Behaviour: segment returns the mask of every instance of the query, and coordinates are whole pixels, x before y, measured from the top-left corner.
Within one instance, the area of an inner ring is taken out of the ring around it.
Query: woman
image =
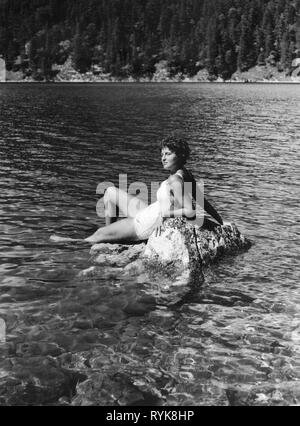
[[[115,187],[111,187],[106,190],[104,197],[104,201],[106,217],[106,226],[100,228],[92,235],[83,241],[93,244],[98,243],[110,243],[126,241],[143,241],[148,239],[154,231],[156,235],[160,235],[162,225],[165,218],[174,217],[185,217],[189,219],[195,219],[195,201],[199,199],[198,187],[193,176],[185,167],[190,154],[190,150],[186,141],[182,138],[176,135],[172,135],[162,140],[161,147],[161,158],[164,170],[168,171],[170,174],[169,178],[162,183],[157,192],[157,201],[148,206],[139,199],[139,211],[131,216],[129,206],[136,203],[136,198],[121,190]],[[200,194],[201,198],[204,203],[203,207],[205,211],[215,219],[219,224],[223,224],[222,218],[205,198]],[[129,217],[118,221],[115,215],[116,208]],[[52,237],[52,241],[75,241],[75,240]],[[186,191],[186,183],[192,183]]]
[[[186,141],[180,137],[173,135],[163,139],[161,146],[161,158],[164,170],[168,171],[170,175],[168,179],[162,183],[157,193],[157,201],[147,207],[144,203],[140,202],[140,211],[134,216],[115,222],[113,215],[116,206],[114,204],[117,199],[117,208],[123,212],[129,211],[129,205],[135,198],[120,189],[113,187],[108,188],[104,196],[104,200],[106,211],[106,226],[101,228],[84,241],[91,243],[125,241],[140,241],[147,240],[154,231],[159,235],[161,231],[161,227],[165,218],[179,216],[189,218],[195,218],[195,200],[197,196],[195,192],[196,182],[192,175],[185,167],[190,154],[190,150]],[[204,210],[214,218],[220,224],[224,224],[220,216],[207,200],[204,199]],[[190,191],[184,190],[184,183],[191,182],[194,190]]]

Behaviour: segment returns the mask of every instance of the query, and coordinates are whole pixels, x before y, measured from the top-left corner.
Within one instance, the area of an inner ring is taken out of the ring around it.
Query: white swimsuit
[[[134,219],[134,225],[135,231],[139,240],[147,240],[155,230],[157,222],[160,216],[160,201],[158,200],[169,198],[170,200],[170,208],[171,206],[170,187],[167,180],[162,183],[157,192],[157,201],[139,212],[137,214]],[[175,173],[182,177],[182,175],[179,171]]]

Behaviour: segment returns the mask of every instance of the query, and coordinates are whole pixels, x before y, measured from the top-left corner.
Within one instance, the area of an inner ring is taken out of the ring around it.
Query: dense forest
[[[0,0],[0,52],[6,60],[8,70],[22,70],[25,75],[37,77],[51,77],[55,71],[54,64],[63,64],[67,58],[71,58],[75,69],[82,73],[89,71],[110,73],[115,76],[151,76],[155,70],[155,65],[164,60],[173,75],[180,73],[193,76],[200,70],[205,68],[213,76],[228,78],[237,70],[244,71],[258,64],[272,64],[280,70],[290,71],[293,59],[300,57],[300,0]]]

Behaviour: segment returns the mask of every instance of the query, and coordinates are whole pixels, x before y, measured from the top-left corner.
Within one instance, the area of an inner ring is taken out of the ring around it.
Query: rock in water
[[[237,253],[250,248],[251,244],[239,231],[233,223],[220,226],[208,220],[200,227],[182,218],[166,219],[161,235],[157,237],[153,234],[149,239],[148,243],[125,245],[115,244],[101,244],[93,246],[91,253],[95,264],[110,267],[120,267],[124,273],[138,275],[145,272],[156,275],[161,275],[173,279],[183,275],[190,285],[201,281],[203,268],[224,255]]]
[[[223,255],[236,253],[250,248],[251,244],[238,230],[234,224],[229,224],[222,226],[217,225],[209,220],[206,221],[203,227],[195,225],[183,218],[167,219],[164,224],[164,232],[158,237],[152,235],[149,240],[143,255],[153,267],[164,269],[172,272],[175,277],[179,272],[188,271],[190,282],[194,283],[202,274],[203,267],[211,263],[215,260]]]

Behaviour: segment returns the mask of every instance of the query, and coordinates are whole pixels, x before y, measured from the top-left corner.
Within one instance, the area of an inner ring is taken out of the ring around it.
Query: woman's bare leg
[[[53,242],[59,243],[70,242],[94,243],[107,242],[112,242],[125,240],[130,241],[138,241],[133,224],[133,218],[139,210],[145,209],[148,205],[137,197],[133,196],[118,188],[114,187],[109,187],[104,194],[105,216],[106,227],[101,228],[88,238],[84,239],[77,239],[53,235],[49,238]],[[124,219],[116,222],[119,216],[119,212],[121,212]],[[126,222],[125,217],[129,217]]]
[[[89,237],[84,240],[85,242],[93,244],[100,243],[112,243],[126,241],[130,242],[139,241],[135,231],[134,224],[134,218],[127,218],[98,229],[93,235]]]
[[[104,195],[105,217],[106,227],[116,222],[121,213],[123,218],[130,217],[128,218],[133,218],[138,211],[144,209],[148,205],[137,197],[131,195],[126,192],[115,187],[109,187],[106,191]]]
[[[57,243],[62,243],[75,242],[82,243],[86,241],[82,239],[78,239],[67,237],[61,237],[57,235],[51,235],[49,239],[50,239],[50,241]]]

